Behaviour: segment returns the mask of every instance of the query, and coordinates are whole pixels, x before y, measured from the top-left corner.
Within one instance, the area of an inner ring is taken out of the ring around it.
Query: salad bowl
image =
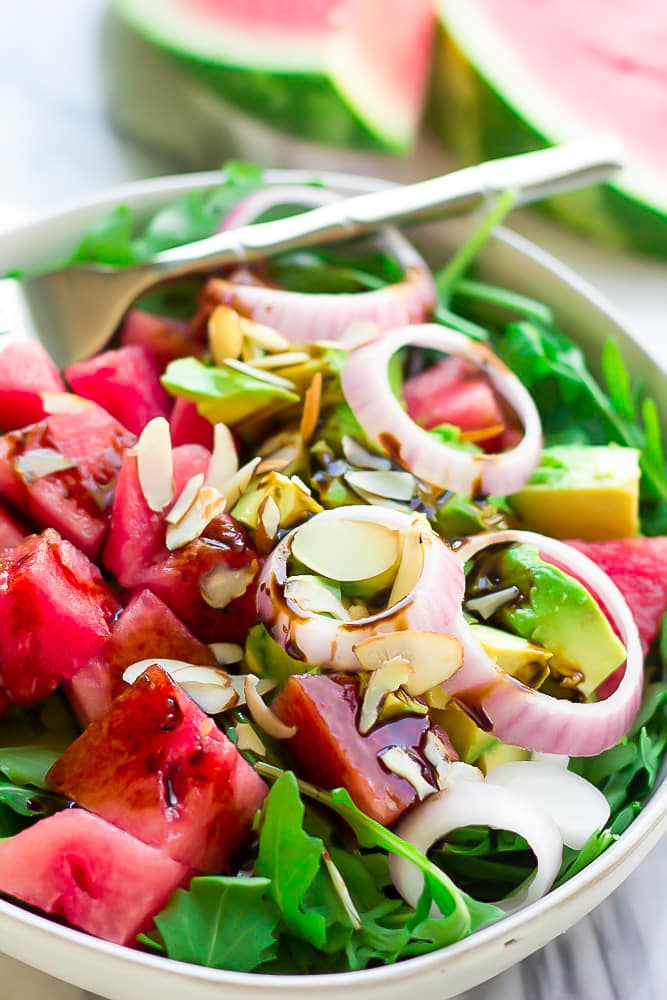
[[[171,1000],[187,996],[189,1000],[264,1000],[268,997],[284,998],[326,996],[336,1000],[351,991],[362,1000],[403,1000],[420,988],[443,1000],[490,979],[561,934],[601,902],[637,867],[667,828],[667,785],[663,779],[646,805],[617,842],[576,876],[538,901],[448,948],[392,965],[364,971],[314,976],[272,976],[207,969],[120,947],[60,925],[10,903],[0,900],[0,938],[3,952],[42,971],[111,1000],[137,1000],[153,994]],[[499,228],[476,260],[481,278],[540,299],[552,308],[563,331],[579,343],[595,372],[603,345],[611,337],[617,342],[633,375],[641,379],[648,394],[665,401],[665,374],[636,341],[624,321],[593,289],[548,254],[509,231]],[[150,214],[179,194],[219,184],[217,172],[143,181],[107,191],[65,210],[5,233],[0,250],[0,271],[46,266],[68,255],[83,233],[108,210],[121,203],[132,205],[139,217]],[[459,220],[422,229],[416,241],[433,261],[444,261],[469,233],[471,220]],[[385,182],[359,176],[323,173],[316,178],[345,195],[375,190]],[[269,182],[308,182],[314,175],[298,171],[268,171]],[[660,414],[665,427],[667,409]]]

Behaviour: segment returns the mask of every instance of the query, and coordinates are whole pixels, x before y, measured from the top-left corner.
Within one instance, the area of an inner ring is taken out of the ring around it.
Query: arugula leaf
[[[173,894],[166,908],[154,918],[169,958],[210,967],[249,973],[276,955],[277,929],[281,914],[268,897],[269,880],[261,877],[221,877],[200,877],[193,879],[189,891],[179,889]],[[155,942],[148,938],[148,943],[155,947]]]
[[[260,677],[269,677],[275,679],[282,685],[286,683],[290,676],[303,673],[308,671],[308,664],[290,657],[285,651],[273,638],[264,625],[260,623],[252,627],[248,633],[245,646],[245,658],[249,671]]]
[[[133,220],[132,211],[128,205],[121,205],[114,208],[85,234],[69,260],[68,264],[87,263],[96,263],[118,267],[126,266],[136,263],[138,259],[133,246],[132,236]]]
[[[508,289],[468,279],[462,279],[456,284],[453,294],[454,307],[462,306],[465,311],[469,311],[472,307],[476,313],[487,314],[495,323],[500,319],[508,320],[519,318],[531,319],[544,324],[553,324],[554,318],[552,310],[543,303],[529,297]]]
[[[31,785],[40,789],[47,789],[46,775],[49,770],[62,754],[62,749],[54,749],[44,746],[16,746],[0,748],[0,772],[6,776],[13,784],[18,786]]]

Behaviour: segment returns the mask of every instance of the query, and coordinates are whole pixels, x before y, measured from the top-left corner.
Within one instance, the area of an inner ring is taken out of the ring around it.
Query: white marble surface
[[[143,77],[129,67],[130,49],[116,39],[112,67],[108,53],[113,32],[104,18],[105,0],[23,0],[19,3],[0,0],[0,221],[56,205],[91,190],[137,177],[216,165],[223,154],[209,127],[177,116],[190,97],[175,93],[168,120],[156,116],[155,101],[160,99],[161,78],[146,64]],[[542,951],[490,983],[466,995],[465,1000],[657,1000],[667,996],[667,966],[663,958],[667,927],[667,843],[663,843],[625,884],[591,916]],[[515,225],[580,270],[630,316],[641,337],[660,349],[667,362],[667,265],[607,251],[538,217],[523,214]],[[5,1000],[84,1000],[81,993],[0,956],[0,999]],[[149,112],[149,144],[115,134],[105,112],[105,93],[113,93],[117,119],[135,132],[143,101]],[[317,161],[317,154],[278,142],[274,156],[283,163],[303,159]],[[416,160],[398,168],[403,177],[425,172],[435,161],[430,148]],[[386,165],[364,162],[360,168],[384,170]],[[257,136],[268,156],[273,147]],[[326,166],[335,166],[335,156],[326,155]]]

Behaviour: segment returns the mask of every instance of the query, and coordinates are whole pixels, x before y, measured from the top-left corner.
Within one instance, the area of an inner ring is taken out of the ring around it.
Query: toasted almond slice
[[[222,490],[227,501],[227,509],[231,510],[248,487],[261,461],[260,457],[256,457],[238,470],[223,486]]]
[[[258,513],[258,520],[262,527],[267,540],[272,541],[276,536],[280,527],[280,523],[281,517],[280,510],[273,496],[267,495],[259,506]]]
[[[341,621],[350,621],[350,616],[343,604],[333,592],[318,577],[306,575],[296,575],[288,578],[285,583],[283,592],[287,601],[294,603],[305,612],[315,614],[328,614]]]
[[[240,356],[244,338],[244,332],[241,318],[235,310],[228,306],[221,304],[215,307],[209,317],[207,327],[210,350],[216,365],[221,365],[228,359],[236,359]]]
[[[200,489],[204,483],[204,473],[199,473],[188,480],[179,496],[171,509],[167,515],[166,519],[169,524],[177,524],[185,516],[196,499]]]
[[[409,472],[394,470],[383,471],[367,470],[354,470],[345,472],[344,477],[347,483],[355,490],[359,489],[377,496],[401,502],[409,502],[413,497],[416,490],[416,482],[414,478]]]
[[[350,324],[344,333],[338,346],[342,346],[350,351],[367,343],[377,338],[381,330],[380,325],[371,321],[365,320],[358,320]]]
[[[161,658],[149,658],[134,662],[127,667],[123,673],[123,679],[127,684],[132,684],[150,667],[156,665],[168,673],[173,677],[180,671],[192,666],[190,662],[180,660],[160,657]]]
[[[210,522],[225,511],[226,499],[220,492],[213,488],[204,486],[200,488],[194,501],[183,518],[176,524],[168,524],[166,534],[166,546],[171,551],[182,547],[192,541],[199,538]]]
[[[448,679],[460,668],[463,662],[463,647],[458,639],[442,633],[412,630],[405,630],[392,633],[377,634],[363,640],[354,646],[354,652],[364,670],[375,670],[384,663],[399,657],[409,662],[414,672],[403,686],[409,695],[418,696]]]
[[[197,704],[200,709],[210,715],[215,715],[235,707],[238,703],[238,696],[231,686],[221,686],[189,680],[179,674],[175,679],[178,684],[193,701]]]
[[[361,603],[357,602],[349,606],[347,610],[350,618],[353,621],[357,621],[369,617],[370,613],[368,607]]]
[[[219,422],[214,425],[214,444],[206,475],[205,485],[214,487],[224,494],[225,485],[239,471],[238,456],[232,433],[225,423]]]
[[[291,482],[295,484],[299,490],[308,496],[312,496],[312,492],[310,488],[306,485],[300,477],[296,475],[292,475],[290,478]]]
[[[241,321],[244,336],[263,349],[274,354],[289,351],[290,343],[283,335],[273,328],[269,326],[244,317]]]
[[[369,505],[396,510],[402,513],[411,514],[411,509],[409,505],[405,503],[401,503],[366,491],[356,486],[354,492]]]
[[[76,468],[76,464],[71,458],[52,448],[37,448],[18,455],[13,461],[13,466],[25,483],[30,483],[55,473]]]
[[[465,602],[465,609],[477,613],[485,620],[489,618],[507,604],[517,600],[521,595],[519,588],[515,586],[512,586],[471,599]]]
[[[248,674],[231,675],[230,679],[231,683],[239,698],[238,705],[240,706],[245,705],[246,701],[245,696],[245,681]],[[278,686],[278,682],[271,678],[258,678],[257,687],[257,692],[261,697],[273,690]]]
[[[322,853],[322,857],[329,873],[332,883],[351,924],[355,930],[359,930],[362,925],[359,913],[353,901],[346,883],[326,848]]]
[[[295,735],[298,727],[286,725],[264,702],[258,691],[258,678],[253,675],[246,675],[244,687],[246,703],[249,712],[254,722],[270,736],[276,739],[289,739]]]
[[[237,723],[236,728],[237,741],[236,745],[239,750],[248,750],[260,756],[266,756],[266,747],[252,726],[247,723]]]
[[[423,571],[424,559],[424,534],[431,529],[422,517],[414,516],[404,536],[401,560],[392,588],[387,607],[392,607],[410,594],[414,589]]]
[[[315,516],[299,528],[293,535],[291,550],[294,557],[317,575],[342,582],[372,579],[390,570],[398,564],[401,540],[400,533],[381,524],[344,519],[332,521],[321,521]]]
[[[290,461],[286,459],[266,459],[261,461],[256,470],[258,476],[261,476],[271,472],[281,472],[288,467]]]
[[[377,722],[380,710],[385,699],[388,694],[396,691],[408,681],[413,672],[413,668],[407,660],[400,657],[396,657],[379,665],[372,673],[369,679],[362,703],[358,727],[360,733],[365,734],[369,732],[373,725]]]
[[[260,369],[273,370],[286,367],[291,367],[309,362],[311,358],[304,352],[285,352],[277,354],[269,354],[253,361],[253,366]]]
[[[426,759],[435,771],[438,788],[444,790],[461,780],[484,781],[481,770],[475,766],[459,761],[452,760],[449,756],[445,746],[433,730],[429,730],[423,745],[423,752]]]
[[[392,467],[391,461],[387,458],[370,452],[361,445],[355,439],[348,435],[344,435],[341,440],[342,450],[347,461],[353,466],[362,469],[381,471],[389,471]]]
[[[298,431],[294,430],[285,430],[273,435],[263,441],[261,445],[257,448],[257,454],[263,458],[272,458],[284,448],[290,446],[298,446],[300,443]]]
[[[256,344],[245,337],[241,351],[241,360],[248,364],[254,365],[256,361],[261,360],[264,356],[262,349]]]
[[[419,801],[436,792],[436,788],[429,782],[425,778],[418,762],[401,746],[394,746],[381,751],[378,755],[384,764],[389,770],[408,781],[416,791]]]
[[[225,671],[212,666],[205,666],[194,664],[185,664],[176,670],[173,677],[178,678],[178,682],[206,685],[222,688],[232,688],[230,675]]]
[[[93,405],[92,401],[72,393],[62,392],[40,392],[41,401],[45,414],[75,413],[79,413]]]
[[[200,579],[200,593],[205,602],[214,609],[222,609],[228,606],[231,602],[244,594],[255,578],[258,568],[258,563],[254,559],[249,565],[237,569],[221,564],[211,570]]]
[[[219,665],[224,666],[239,663],[243,657],[243,648],[239,645],[233,643],[221,642],[209,643],[209,648],[216,659]]]
[[[226,366],[240,372],[245,375],[266,383],[275,386],[290,390],[294,390],[294,383],[287,379],[277,376],[270,372],[256,368],[252,365],[233,359],[227,359],[223,362]]]
[[[305,392],[300,429],[301,437],[305,443],[308,443],[316,428],[320,413],[322,394],[322,376],[321,372],[316,372],[307,391]]]
[[[155,417],[145,426],[139,438],[136,446],[138,478],[147,506],[154,512],[161,512],[174,500],[173,457],[169,424],[164,417]]]

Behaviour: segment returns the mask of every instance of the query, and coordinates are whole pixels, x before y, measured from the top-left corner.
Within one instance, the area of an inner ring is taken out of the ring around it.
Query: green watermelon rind
[[[238,46],[225,52],[222,46],[200,38],[198,31],[190,31],[186,38],[176,39],[173,28],[167,27],[166,19],[157,23],[150,13],[151,4],[139,3],[135,0],[113,0],[114,9],[131,26],[153,44],[167,51],[175,62],[187,70],[209,89],[248,113],[292,135],[338,147],[401,154],[410,149],[414,136],[408,132],[390,129],[392,118],[384,122],[365,113],[363,108],[353,104],[354,89],[311,51],[309,65],[304,65],[308,59],[308,45],[299,43],[297,51],[283,44],[274,44],[270,55],[259,48],[243,50]]]
[[[431,125],[458,156],[471,163],[498,156],[532,150],[572,138],[560,109],[544,115],[544,120],[538,121],[540,101],[534,99],[534,88],[523,88],[533,98],[522,103],[519,98],[510,100],[508,91],[520,89],[515,79],[511,87],[503,87],[502,61],[492,39],[485,38],[485,24],[479,12],[474,10],[474,0],[444,0],[440,5],[431,93],[428,114]],[[647,191],[661,189],[649,179],[628,174],[626,179],[566,194],[550,200],[545,207],[561,220],[614,246],[667,257],[667,204],[651,203]]]

